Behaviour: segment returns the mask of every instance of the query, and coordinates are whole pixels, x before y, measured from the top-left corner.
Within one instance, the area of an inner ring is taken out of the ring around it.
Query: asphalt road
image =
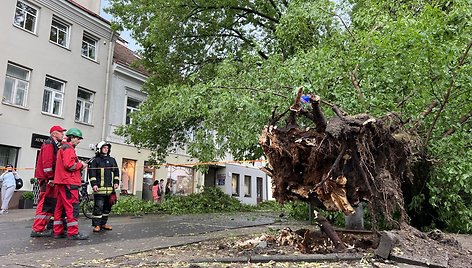
[[[43,252],[50,254],[57,250],[61,251],[66,248],[80,246],[87,246],[90,248],[101,248],[101,245],[133,245],[132,241],[142,241],[146,239],[155,238],[166,240],[166,238],[171,238],[175,239],[204,234],[231,229],[253,226],[264,225],[273,223],[276,218],[273,214],[255,213],[239,213],[235,214],[211,214],[176,216],[164,215],[147,215],[142,217],[114,216],[110,217],[109,224],[113,226],[113,231],[103,231],[99,233],[92,233],[91,221],[84,218],[79,218],[79,228],[81,232],[90,234],[90,239],[85,241],[72,241],[65,239],[43,238],[30,238],[32,219],[12,221],[0,221],[0,260],[2,256],[15,256],[20,259],[23,254],[27,255],[33,253],[41,254]],[[137,250],[142,243],[135,243]]]

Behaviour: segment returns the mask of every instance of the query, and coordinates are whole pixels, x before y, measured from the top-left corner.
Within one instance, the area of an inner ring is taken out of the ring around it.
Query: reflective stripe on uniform
[[[100,188],[104,186],[105,176],[105,170],[104,168],[100,168],[100,175],[102,179],[101,180],[100,184]]]
[[[37,215],[33,218],[38,219],[50,219],[51,217],[52,216],[42,215]]]
[[[102,217],[102,215],[92,215],[92,218],[99,219],[103,218]]]
[[[70,226],[74,226],[78,225],[78,222],[76,221],[72,222],[68,222],[67,224],[68,228]]]
[[[91,176],[90,181],[96,181],[97,180],[96,177],[92,177]]]
[[[107,187],[100,187],[98,191],[94,193],[99,194],[111,194],[109,193],[113,192],[114,188],[111,186]]]
[[[103,217],[108,217],[110,215],[108,214],[102,214]]]
[[[46,172],[50,172],[54,170],[51,168],[44,168],[43,171]]]
[[[61,225],[64,223],[61,221],[55,221],[54,220],[53,225]]]

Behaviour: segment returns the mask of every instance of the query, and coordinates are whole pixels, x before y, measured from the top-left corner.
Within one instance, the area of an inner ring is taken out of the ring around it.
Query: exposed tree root
[[[341,211],[348,215],[354,213],[353,206],[363,201],[368,202],[374,230],[378,227],[378,219],[382,218],[385,223],[397,228],[409,220],[405,210],[401,185],[406,180],[410,180],[412,176],[410,170],[413,144],[417,142],[407,133],[402,131],[402,123],[397,115],[391,114],[381,118],[374,118],[366,114],[351,116],[347,115],[335,106],[331,107],[336,115],[326,121],[320,107],[320,97],[310,96],[310,108],[305,110],[299,101],[303,91],[300,89],[294,104],[290,108],[285,125],[281,127],[276,124],[284,117],[274,113],[269,125],[265,127],[259,140],[269,164],[264,171],[274,179],[273,196],[281,203],[296,199],[312,203],[319,208],[330,211]],[[301,116],[308,118],[315,124],[314,128],[301,128],[296,120]],[[332,240],[337,238],[327,233]]]

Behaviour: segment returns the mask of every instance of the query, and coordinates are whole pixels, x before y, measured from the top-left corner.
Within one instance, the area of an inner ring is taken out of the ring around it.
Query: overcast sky
[[[129,31],[122,31],[120,35],[124,40],[128,42],[129,46],[129,49],[136,51],[140,48],[139,47],[136,43],[131,37]],[[108,20],[112,21],[112,17],[111,15],[104,12],[103,9],[109,5],[109,4],[108,0],[102,0],[101,3],[102,7],[101,8],[101,13],[100,15]]]

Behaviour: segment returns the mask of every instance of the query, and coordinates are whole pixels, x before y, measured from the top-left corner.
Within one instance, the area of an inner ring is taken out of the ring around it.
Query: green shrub
[[[116,204],[112,208],[112,213],[120,215],[133,215],[137,216],[157,212],[158,207],[157,204],[151,201],[140,200],[133,196],[123,196],[118,199]]]
[[[299,201],[290,201],[284,204],[284,209],[289,217],[294,219],[297,220],[301,220],[308,221],[309,219],[308,203]]]
[[[204,187],[202,193],[196,193],[185,196],[174,196],[166,197],[159,205],[159,211],[169,214],[179,215],[184,214],[204,213],[223,212],[245,211],[249,211],[253,209],[251,206],[243,204],[237,199],[224,193],[221,189],[214,187]]]
[[[256,206],[256,209],[260,211],[268,211],[281,212],[285,212],[284,210],[284,206],[276,201],[274,200],[268,200],[260,203]]]
[[[26,191],[22,193],[21,198],[22,199],[34,199],[34,195],[33,192],[27,191]]]

